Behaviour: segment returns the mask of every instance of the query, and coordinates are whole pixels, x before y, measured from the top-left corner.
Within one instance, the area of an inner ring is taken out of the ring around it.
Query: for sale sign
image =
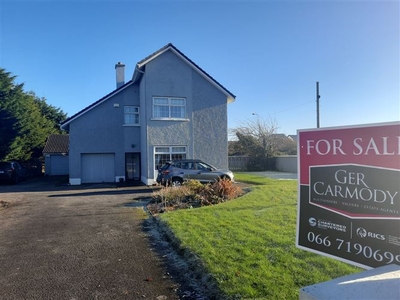
[[[335,258],[361,267],[372,268],[390,264],[400,264],[400,122],[347,127],[305,130],[298,130],[298,154],[299,188],[297,232],[296,244],[299,248]]]

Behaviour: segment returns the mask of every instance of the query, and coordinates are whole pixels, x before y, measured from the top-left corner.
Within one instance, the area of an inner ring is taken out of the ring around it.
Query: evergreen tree
[[[34,96],[34,100],[38,106],[40,110],[42,115],[53,123],[54,127],[57,131],[58,133],[62,133],[62,132],[59,125],[67,118],[67,115],[60,109],[62,108],[57,108],[51,105],[47,104],[46,99],[42,97],[42,98],[37,97],[34,93],[31,94]]]
[[[28,93],[23,91],[23,84],[16,84],[15,81],[16,76],[12,76],[10,72],[6,72],[4,69],[0,68],[0,160],[19,160],[24,161],[42,156],[40,155],[49,134],[56,133],[60,133],[58,125],[66,115],[61,110],[46,104],[44,98],[40,99],[32,92]]]

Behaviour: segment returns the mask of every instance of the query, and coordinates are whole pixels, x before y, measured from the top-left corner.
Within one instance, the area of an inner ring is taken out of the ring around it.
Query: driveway
[[[0,299],[66,299],[70,300],[91,299],[178,299],[176,291],[178,287],[168,275],[161,259],[151,249],[150,241],[143,229],[143,220],[147,217],[139,203],[133,199],[149,196],[152,191],[150,187],[118,187],[111,185],[98,185],[74,187],[68,186],[58,186],[51,179],[31,180],[12,186],[0,184],[0,200],[10,205],[6,208],[0,208]]]

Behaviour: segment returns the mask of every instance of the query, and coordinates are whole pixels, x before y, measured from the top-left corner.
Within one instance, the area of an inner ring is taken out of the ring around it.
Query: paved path
[[[66,187],[60,188],[45,182],[29,183],[29,181],[15,186],[0,185],[0,201],[6,201],[11,205],[5,209],[0,207],[0,299],[66,299],[70,300],[91,299],[179,299],[175,292],[177,285],[170,279],[157,255],[150,250],[149,242],[142,228],[142,221],[146,216],[141,208],[135,208],[133,197],[140,195],[145,195],[151,192],[147,187],[131,187],[119,188],[102,186],[78,188]]]

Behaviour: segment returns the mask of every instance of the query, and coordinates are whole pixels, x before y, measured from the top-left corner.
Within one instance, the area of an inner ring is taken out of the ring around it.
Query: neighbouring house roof
[[[42,152],[45,154],[55,153],[60,154],[67,154],[69,151],[69,135],[67,134],[50,134],[46,142],[45,146]]]
[[[115,95],[122,91],[134,83],[140,80],[144,71],[145,65],[151,61],[165,52],[169,50],[173,52],[195,70],[209,82],[227,96],[227,102],[230,103],[235,100],[236,96],[233,94],[207,73],[180,51],[179,51],[171,42],[157,51],[138,62],[131,80],[127,82],[123,85],[115,90],[111,92],[82,110],[68,118],[62,122],[60,127],[63,129],[67,129],[67,125],[72,121],[105,101]]]
[[[289,138],[296,142],[297,142],[297,135],[288,135]]]
[[[277,139],[287,139],[288,137],[284,134],[271,134],[271,137]]]

